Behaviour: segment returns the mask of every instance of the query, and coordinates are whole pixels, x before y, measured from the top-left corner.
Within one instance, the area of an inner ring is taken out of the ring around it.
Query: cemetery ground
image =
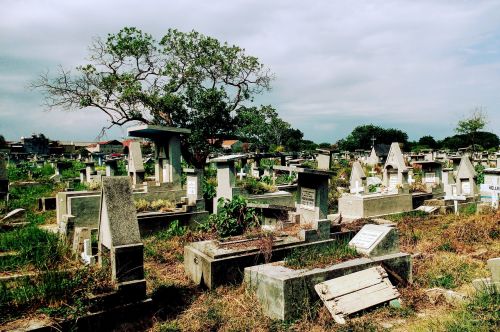
[[[135,325],[126,325],[121,327],[129,330],[178,331],[317,331],[382,330],[405,331],[489,331],[498,329],[500,324],[500,298],[498,293],[476,293],[471,283],[474,279],[488,276],[489,272],[485,263],[487,259],[500,256],[500,213],[490,211],[479,214],[472,208],[462,210],[459,216],[454,215],[436,216],[423,213],[405,213],[391,217],[399,230],[401,251],[413,254],[413,283],[396,285],[402,296],[402,307],[396,308],[385,306],[363,312],[350,318],[345,326],[337,325],[321,301],[309,303],[308,309],[300,319],[286,322],[268,319],[262,312],[257,298],[242,285],[220,286],[213,290],[207,290],[193,284],[185,274],[183,263],[184,245],[191,242],[216,238],[216,233],[206,227],[190,230],[174,222],[166,229],[144,237],[144,263],[148,294],[158,306],[153,315],[137,321]],[[103,294],[112,288],[109,276],[97,267],[85,267],[71,254],[71,250],[51,229],[56,223],[54,211],[41,212],[35,209],[37,198],[52,196],[63,188],[47,180],[47,175],[53,174],[53,170],[39,170],[40,174],[31,174],[36,183],[25,184],[21,178],[11,187],[9,209],[26,208],[25,226],[0,229],[0,330],[8,330],[34,322],[44,325],[85,315],[93,304],[89,299],[90,294]],[[318,259],[299,259],[307,256],[304,252],[290,254],[285,261],[314,266],[328,262],[337,262],[354,254],[343,246],[313,252]],[[255,238],[263,254],[269,253],[269,235]],[[358,230],[370,219],[361,219],[347,226],[350,230]],[[256,236],[255,231],[250,230],[243,237]],[[446,293],[435,288],[457,292]]]

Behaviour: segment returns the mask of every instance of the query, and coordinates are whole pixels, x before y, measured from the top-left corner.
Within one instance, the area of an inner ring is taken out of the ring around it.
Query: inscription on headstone
[[[315,206],[316,190],[314,189],[302,187],[301,190],[301,202],[302,208],[310,210],[315,210]]]
[[[382,230],[375,230],[363,229],[357,233],[351,241],[351,244],[359,248],[366,249],[370,248],[384,233],[384,231]]]
[[[196,195],[197,192],[196,181],[192,180],[188,180],[187,183],[187,194],[190,195]]]

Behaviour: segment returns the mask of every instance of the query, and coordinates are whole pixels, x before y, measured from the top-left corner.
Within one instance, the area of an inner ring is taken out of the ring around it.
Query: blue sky
[[[100,112],[91,110],[68,112],[44,110],[39,92],[27,89],[28,83],[46,70],[55,71],[58,65],[71,69],[86,62],[87,48],[93,37],[116,32],[125,26],[135,26],[159,39],[169,27],[187,31],[192,29],[245,48],[248,54],[257,56],[276,76],[272,91],[256,99],[258,103],[274,105],[284,119],[304,132],[306,138],[319,142],[333,142],[347,135],[355,126],[369,123],[404,130],[413,140],[428,134],[440,139],[451,134],[457,122],[477,106],[485,107],[490,121],[486,129],[500,135],[500,1],[326,1],[242,1],[238,0],[216,1],[96,1],[2,0],[0,15],[0,133],[13,140],[40,131],[53,139],[93,140],[107,121]],[[126,130],[118,128],[108,132],[108,138],[119,138],[126,135]]]

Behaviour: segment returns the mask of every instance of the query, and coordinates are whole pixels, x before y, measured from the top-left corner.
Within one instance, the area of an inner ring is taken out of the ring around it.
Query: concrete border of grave
[[[245,281],[247,289],[254,292],[262,306],[264,314],[272,319],[289,320],[300,318],[307,309],[319,298],[314,289],[315,285],[321,282],[353,273],[369,268],[381,265],[389,268],[400,276],[404,282],[412,282],[412,265],[411,256],[404,252],[376,257],[365,257],[354,259],[324,268],[306,269],[291,269],[283,266],[282,262],[278,262],[254,266],[245,268]]]

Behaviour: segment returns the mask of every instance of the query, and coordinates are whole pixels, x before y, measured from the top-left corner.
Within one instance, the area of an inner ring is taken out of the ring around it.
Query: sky
[[[41,132],[52,139],[81,141],[94,140],[102,127],[107,125],[105,116],[96,110],[45,110],[41,93],[27,87],[42,72],[55,72],[59,65],[68,70],[87,63],[88,47],[94,37],[115,33],[125,26],[134,26],[160,39],[170,27],[186,31],[194,30],[244,48],[247,54],[258,57],[275,75],[271,90],[256,98],[256,104],[271,104],[277,109],[281,117],[303,132],[305,138],[318,142],[334,142],[348,135],[356,126],[370,123],[384,127],[402,129],[414,140],[428,134],[440,139],[453,134],[457,122],[470,114],[474,108],[481,107],[487,112],[489,120],[486,130],[500,134],[500,1],[418,0],[338,1],[252,0],[117,1],[19,0],[0,0],[0,134],[11,140]],[[121,138],[127,136],[124,127],[108,131],[107,138]]]

